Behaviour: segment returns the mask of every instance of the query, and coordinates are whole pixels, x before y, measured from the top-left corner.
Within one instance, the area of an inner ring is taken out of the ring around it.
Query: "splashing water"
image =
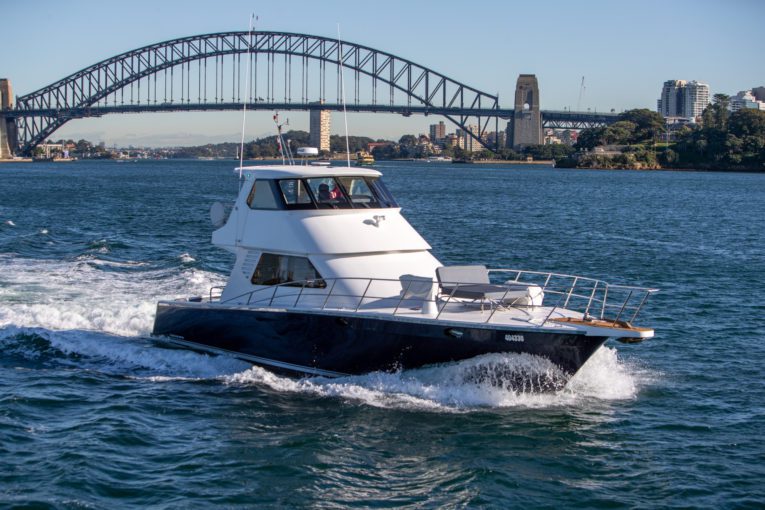
[[[179,271],[175,269],[152,269],[142,262],[130,261],[118,262],[83,256],[73,261],[56,262],[4,257],[0,258],[6,276],[0,276],[0,281],[8,280],[7,284],[0,287],[0,300],[14,305],[0,307],[0,327],[11,325],[23,327],[35,327],[53,330],[93,330],[126,337],[147,335],[151,332],[157,300],[181,296],[205,294],[211,286],[223,283],[223,277],[217,274],[190,268]],[[117,272],[107,270],[116,267],[125,270]]]
[[[495,407],[543,407],[572,405],[592,399],[617,400],[633,398],[637,393],[639,381],[629,368],[619,362],[614,349],[601,347],[566,386],[554,392],[538,392],[538,388],[526,386],[518,387],[513,384],[496,384],[498,379],[473,377],[476,370],[484,369],[493,374],[527,374],[531,379],[551,376],[562,377],[560,371],[546,360],[531,355],[490,354],[456,363],[392,373],[379,372],[335,379],[315,378],[296,380],[277,376],[261,367],[253,367],[243,372],[222,377],[227,384],[249,384],[264,385],[276,391],[301,393],[325,397],[337,397],[377,407],[461,412],[476,408]]]
[[[589,399],[613,400],[634,398],[638,390],[639,377],[634,370],[618,361],[615,349],[602,347],[567,385],[565,375],[547,360],[530,355],[490,354],[460,362],[392,373],[380,372],[334,379],[320,378],[292,379],[226,356],[212,356],[187,350],[162,348],[145,338],[151,331],[157,300],[169,297],[204,294],[210,286],[222,283],[223,277],[217,274],[188,268],[169,270],[150,269],[142,262],[114,262],[91,258],[62,262],[27,260],[6,258],[3,262],[14,283],[0,288],[0,298],[15,305],[0,308],[0,341],[6,349],[14,350],[27,360],[46,356],[92,370],[144,378],[157,382],[184,379],[213,379],[229,385],[259,385],[276,391],[342,399],[376,407],[458,412],[487,407],[542,407],[570,405]],[[126,271],[115,272],[108,269],[117,264]]]

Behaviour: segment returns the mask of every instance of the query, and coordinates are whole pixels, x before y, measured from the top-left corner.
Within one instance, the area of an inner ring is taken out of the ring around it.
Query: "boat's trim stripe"
[[[204,350],[212,353],[226,355],[230,356],[259,365],[265,365],[272,366],[296,372],[319,376],[330,377],[341,377],[348,376],[349,374],[288,363],[223,349],[189,341],[173,335],[174,336],[167,336],[155,337],[155,339],[185,347]]]

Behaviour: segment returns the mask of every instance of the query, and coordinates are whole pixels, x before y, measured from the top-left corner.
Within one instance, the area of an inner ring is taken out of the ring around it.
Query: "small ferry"
[[[367,166],[374,165],[375,161],[374,157],[366,151],[363,150],[356,153],[356,166]]]
[[[448,266],[431,254],[431,246],[405,219],[397,202],[383,182],[381,172],[371,168],[298,165],[248,166],[237,169],[241,180],[240,191],[227,218],[220,202],[211,209],[214,223],[220,227],[212,233],[212,243],[232,253],[236,258],[226,286],[211,288],[209,294],[159,302],[152,334],[168,342],[189,348],[230,355],[278,371],[292,374],[334,377],[378,371],[392,371],[460,361],[492,353],[525,354],[542,358],[554,366],[557,374],[554,388],[560,388],[609,338],[634,343],[654,336],[653,329],[634,325],[639,312],[655,289],[616,285],[581,276],[507,268],[490,269],[480,264]],[[455,245],[472,242],[468,235],[454,240]]]
[[[449,163],[453,162],[451,157],[439,156],[430,156],[432,157],[428,157],[426,161],[430,163]]]

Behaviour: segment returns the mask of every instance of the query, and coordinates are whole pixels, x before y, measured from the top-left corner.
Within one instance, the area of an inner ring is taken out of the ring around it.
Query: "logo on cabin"
[[[524,342],[524,337],[523,335],[515,334],[506,334],[504,338],[505,338],[505,341],[512,342]]]

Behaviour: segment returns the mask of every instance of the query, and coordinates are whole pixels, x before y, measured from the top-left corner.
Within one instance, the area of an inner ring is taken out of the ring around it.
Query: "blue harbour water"
[[[529,166],[463,165],[385,162],[378,165],[406,215],[445,263],[483,263],[495,267],[537,269],[599,277],[609,281],[661,288],[642,313],[642,323],[656,327],[656,338],[638,345],[605,344],[561,393],[546,394],[520,392],[461,379],[461,364],[389,374],[378,373],[337,380],[285,378],[236,360],[163,347],[149,339],[157,299],[206,294],[210,286],[224,283],[233,258],[210,244],[209,204],[232,201],[238,189],[230,160],[54,163],[0,165],[0,507],[51,508],[513,508],[762,508],[765,504],[765,390],[762,373],[765,353],[765,175],[686,172],[588,171]],[[495,355],[494,363],[513,365],[523,360]]]

